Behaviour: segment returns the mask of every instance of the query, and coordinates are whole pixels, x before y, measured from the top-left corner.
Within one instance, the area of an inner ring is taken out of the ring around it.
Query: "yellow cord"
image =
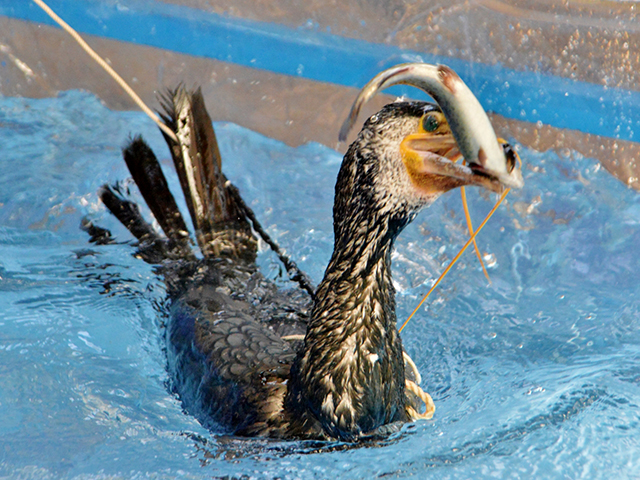
[[[462,201],[468,229],[469,235],[473,235],[473,227],[469,211],[467,200],[465,187],[464,186],[460,188]],[[481,255],[475,239],[473,242],[476,255],[480,263],[485,276],[491,285],[491,280],[485,266]],[[459,154],[452,158],[452,161],[456,162],[461,159],[463,155]],[[463,164],[467,164],[466,163],[463,158]]]
[[[444,277],[458,260],[471,243],[472,243],[477,235],[485,225],[506,197],[510,190],[511,189],[506,189],[498,201],[477,229],[442,273],[426,295],[422,299],[399,329],[400,333],[433,291]]]
[[[468,230],[470,235],[473,235],[474,232],[471,218],[468,207],[465,187],[463,186],[461,189],[461,194]],[[489,275],[486,268],[480,252],[474,237],[473,243],[476,254],[478,259],[480,263],[484,274],[490,284],[492,283]]]

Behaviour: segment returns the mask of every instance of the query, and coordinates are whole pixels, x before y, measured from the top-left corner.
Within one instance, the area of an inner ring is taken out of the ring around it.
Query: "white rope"
[[[145,113],[158,125],[161,130],[165,133],[178,144],[178,139],[172,130],[164,124],[154,111],[150,109],[118,73],[90,47],[78,33],[55,13],[43,0],[32,0],[43,10],[70,35],[124,90],[142,110]]]

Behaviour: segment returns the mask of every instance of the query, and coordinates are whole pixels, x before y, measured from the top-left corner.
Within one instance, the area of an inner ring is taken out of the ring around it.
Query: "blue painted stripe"
[[[145,0],[50,0],[49,4],[59,15],[80,32],[229,62],[279,73],[359,88],[380,70],[401,62],[421,60],[431,63],[444,63],[456,70],[478,97],[485,108],[509,118],[552,125],[615,138],[638,141],[640,137],[640,92],[606,87],[538,73],[517,71],[496,66],[431,55],[381,44],[375,44],[302,28],[290,28],[275,24],[250,21],[205,12],[186,7]],[[51,25],[52,21],[32,2],[25,0],[0,0],[0,15]],[[414,89],[397,89],[391,92],[420,98]]]

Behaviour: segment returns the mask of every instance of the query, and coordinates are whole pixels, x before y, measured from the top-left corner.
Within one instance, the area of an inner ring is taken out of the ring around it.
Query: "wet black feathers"
[[[223,260],[202,264],[187,290],[173,305],[167,333],[168,359],[176,391],[180,394],[188,411],[207,426],[224,425],[232,432],[245,435],[285,436],[288,421],[282,410],[291,365],[295,356],[296,343],[284,339],[282,335],[304,333],[309,297],[292,298],[282,295],[253,268],[234,266]],[[280,307],[279,303],[296,310],[293,317]]]
[[[243,207],[236,202],[236,197],[229,190],[229,182],[222,172],[220,152],[210,117],[207,112],[200,88],[191,93],[180,87],[165,96],[163,100],[163,120],[177,135],[179,144],[165,135],[195,229],[196,240],[204,256],[218,256],[222,254],[255,256],[257,246]]]
[[[105,185],[99,190],[98,194],[102,202],[109,210],[136,238],[142,242],[156,240],[157,234],[151,225],[145,221],[141,214],[137,204],[127,199],[126,196],[122,191],[120,185]]]
[[[189,241],[187,227],[169,187],[155,154],[142,138],[139,136],[132,139],[123,150],[123,156],[128,169],[148,206],[168,239],[176,244],[186,248]]]

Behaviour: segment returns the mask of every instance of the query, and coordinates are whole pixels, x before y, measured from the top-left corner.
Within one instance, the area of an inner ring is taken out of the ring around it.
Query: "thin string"
[[[92,49],[76,31],[63,20],[42,0],[33,0],[36,4],[70,35],[125,91],[141,109],[145,113],[153,120],[164,133],[177,143],[179,143],[177,138],[173,131],[163,123],[153,110],[150,109],[126,82],[125,80],[121,78],[116,71]]]
[[[469,235],[473,235],[473,227],[467,201],[466,190],[464,186],[460,187],[461,197],[463,205],[466,221],[469,233]],[[490,284],[491,284],[491,280],[486,268],[475,239],[473,242],[476,255],[479,261],[484,274]],[[462,154],[458,154],[451,160],[456,162],[462,158]],[[463,158],[463,164],[467,165],[466,163]]]
[[[426,295],[422,299],[399,329],[400,333],[415,314],[440,282],[458,260],[471,243],[472,243],[477,235],[485,225],[506,197],[510,190],[511,189],[506,189],[496,204],[483,221],[478,228],[472,235],[454,258],[442,273]]]
[[[468,207],[465,187],[463,186],[461,189],[461,194],[468,230],[470,235],[474,235],[473,226],[471,218]],[[489,275],[486,268],[480,252],[475,239],[473,241],[474,248],[478,259],[481,265],[484,274],[490,284],[492,283]]]

